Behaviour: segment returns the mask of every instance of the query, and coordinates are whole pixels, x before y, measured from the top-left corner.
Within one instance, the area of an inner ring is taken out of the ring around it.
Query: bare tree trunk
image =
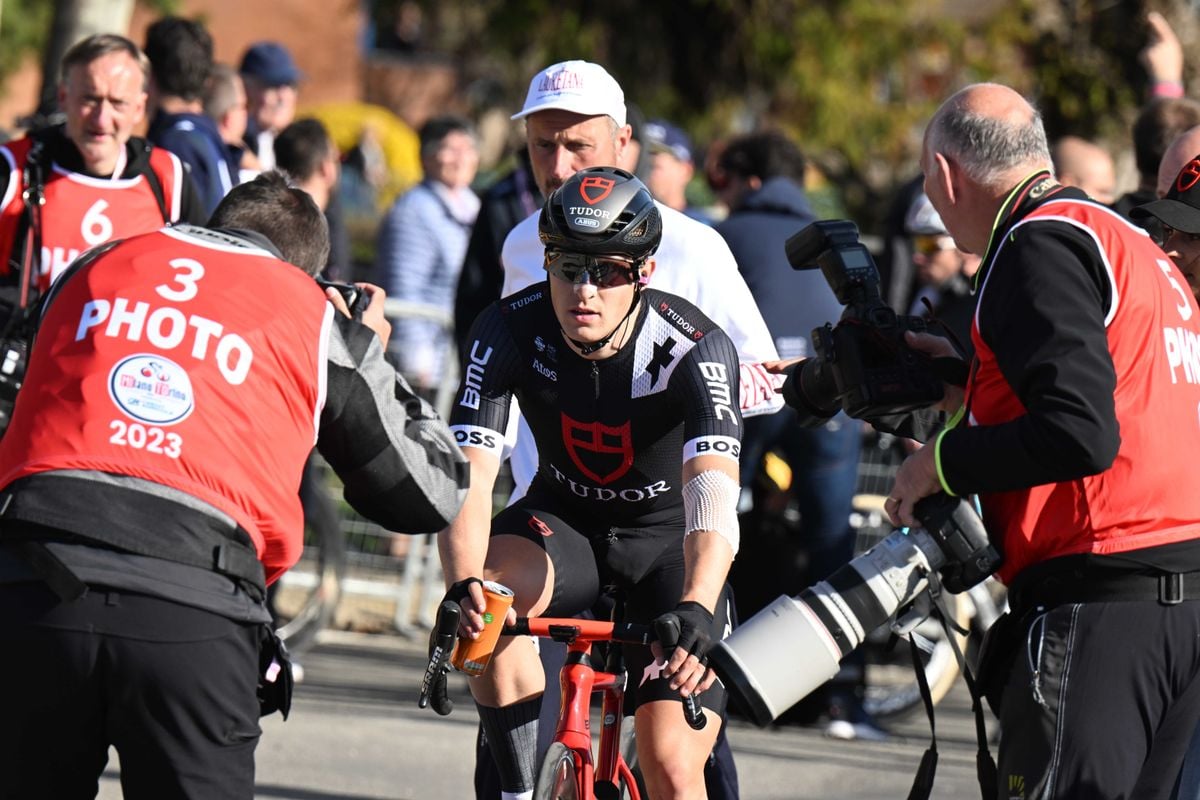
[[[43,59],[43,76],[38,111],[38,116],[47,116],[57,109],[57,88],[60,77],[60,62],[71,46],[87,36],[98,33],[110,33],[127,34],[134,7],[134,0],[56,0],[53,22]]]

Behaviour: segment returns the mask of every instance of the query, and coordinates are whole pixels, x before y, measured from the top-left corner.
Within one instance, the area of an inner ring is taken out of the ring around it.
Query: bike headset
[[[615,167],[600,166],[582,169],[552,192],[541,211],[538,228],[539,237],[545,249],[545,267],[568,280],[573,271],[576,279],[584,274],[598,286],[616,269],[625,269],[624,276],[636,287],[629,309],[609,334],[594,343],[584,343],[562,334],[586,356],[602,348],[612,339],[637,307],[641,289],[648,280],[637,273],[645,261],[656,252],[661,241],[662,225],[661,215],[649,191],[641,181],[629,172]],[[564,269],[556,264],[560,259],[575,261],[573,265]],[[614,266],[617,259],[628,262],[628,266]]]

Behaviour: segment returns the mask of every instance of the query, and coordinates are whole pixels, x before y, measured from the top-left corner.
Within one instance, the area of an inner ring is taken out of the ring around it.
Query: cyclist
[[[473,637],[482,629],[482,578],[502,582],[515,592],[515,614],[569,616],[591,608],[604,586],[621,586],[627,599],[626,620],[679,624],[680,635],[657,652],[632,647],[627,654],[640,764],[651,796],[665,798],[705,797],[703,766],[720,726],[714,723],[698,733],[687,727],[678,701],[697,690],[708,713],[721,715],[726,695],[704,663],[708,645],[725,634],[728,609],[723,583],[739,542],[736,510],[741,418],[738,406],[737,353],[728,337],[686,300],[645,287],[661,237],[661,215],[643,184],[623,169],[596,166],[577,173],[551,194],[538,220],[548,280],[498,301],[481,314],[468,337],[461,384],[451,414],[451,427],[471,466],[471,487],[462,513],[438,538],[450,598],[462,602],[462,634]],[[531,639],[504,637],[486,673],[470,682],[507,799],[530,797],[534,775],[534,742],[545,681]],[[501,456],[511,397],[518,397],[536,441],[541,463],[527,494],[490,522],[492,490]]]

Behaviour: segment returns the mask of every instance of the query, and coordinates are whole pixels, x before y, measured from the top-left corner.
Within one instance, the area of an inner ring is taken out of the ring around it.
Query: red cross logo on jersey
[[[1177,192],[1182,193],[1187,191],[1193,187],[1200,179],[1200,158],[1191,161],[1183,168],[1178,176],[1176,186]]]
[[[564,445],[571,459],[584,476],[603,485],[613,482],[625,474],[632,466],[634,457],[630,421],[615,427],[596,422],[582,423],[562,413],[562,435]]]
[[[580,183],[580,192],[583,200],[590,205],[594,205],[607,197],[616,184],[615,180],[598,176],[585,176]]]

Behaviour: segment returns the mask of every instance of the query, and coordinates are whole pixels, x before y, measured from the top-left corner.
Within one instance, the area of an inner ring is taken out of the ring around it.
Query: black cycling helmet
[[[545,248],[587,255],[616,255],[638,262],[652,255],[660,245],[662,230],[661,215],[649,191],[641,181],[630,173],[618,168],[605,166],[586,168],[579,171],[551,194],[541,212],[539,220],[539,237]]]

